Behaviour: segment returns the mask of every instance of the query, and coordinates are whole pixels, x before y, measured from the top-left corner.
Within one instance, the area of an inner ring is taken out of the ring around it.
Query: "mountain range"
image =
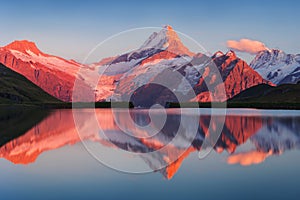
[[[51,95],[65,102],[101,101],[120,100],[115,98],[124,97],[133,102],[135,106],[148,106],[158,102],[163,105],[167,102],[179,101],[173,93],[180,94],[184,101],[196,101],[200,102],[223,101],[233,97],[243,91],[259,84],[266,84],[272,86],[284,83],[298,83],[300,75],[300,56],[288,54],[278,50],[267,50],[260,52],[249,65],[243,60],[237,57],[234,51],[229,51],[225,54],[219,51],[212,56],[191,52],[182,42],[171,26],[165,26],[161,31],[155,32],[136,50],[102,60],[88,65],[79,63],[73,60],[68,60],[42,52],[34,43],[26,40],[17,41],[0,48],[0,62],[9,68],[25,77]],[[222,80],[216,80],[216,69],[219,72]],[[169,87],[154,83],[166,82],[171,86]],[[177,79],[170,71],[181,76]],[[224,82],[225,95],[222,91],[222,82]],[[76,80],[76,95],[73,90]],[[103,73],[98,81],[99,72]],[[182,81],[181,77],[185,77],[186,82]],[[87,97],[91,94],[93,99]],[[211,69],[211,64],[216,67]],[[195,95],[189,95],[193,91]]]
[[[277,85],[288,83],[293,83],[291,84],[297,83],[300,79],[300,54],[295,55],[291,54],[287,54],[281,50],[274,49],[270,50],[265,50],[258,53],[254,59],[249,65],[255,70],[265,79],[269,80]]]

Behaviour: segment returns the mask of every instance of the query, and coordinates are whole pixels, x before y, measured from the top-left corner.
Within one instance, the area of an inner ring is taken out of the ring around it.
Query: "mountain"
[[[231,99],[229,99],[229,102],[233,102],[260,103],[267,103],[271,104],[271,102],[275,103],[277,102],[283,106],[287,106],[287,104],[295,104],[299,103],[300,95],[300,83],[296,84],[284,84],[276,86],[272,86],[264,84],[257,85],[248,89],[244,91],[243,91]]]
[[[109,100],[114,96],[132,94],[133,92],[132,81],[137,85],[141,85],[154,78],[154,75],[161,72],[166,68],[170,67],[168,62],[171,62],[174,68],[175,59],[177,61],[180,57],[185,58],[189,58],[195,54],[191,52],[184,46],[176,33],[171,26],[165,26],[161,31],[153,33],[138,49],[118,56],[114,56],[110,62],[99,65],[94,65],[95,69],[103,73],[98,83],[96,91],[97,91],[96,98],[98,100]]]
[[[197,101],[201,102],[216,101],[223,101],[231,97],[248,88],[261,83],[272,84],[271,82],[265,80],[244,61],[237,57],[233,51],[230,51],[225,54],[216,54],[211,58],[203,54],[197,54],[191,57],[186,55],[177,57],[170,59],[164,59],[153,62],[144,63],[137,65],[129,71],[123,74],[122,79],[118,80],[118,84],[114,92],[114,94],[125,98],[133,94],[130,99],[136,106],[148,107],[156,103],[163,105],[168,101],[175,102],[179,101],[176,97],[181,96],[180,101]],[[225,94],[219,89],[224,81]],[[216,80],[216,73],[220,73],[222,80]],[[167,85],[166,87],[154,83],[163,83]],[[191,88],[195,92],[196,97],[191,94]],[[186,83],[182,81],[183,76],[188,82]],[[215,67],[211,67],[212,60],[215,64]],[[189,88],[187,84],[192,85]],[[177,92],[177,96],[174,95]]]
[[[0,63],[2,63],[9,68],[18,73],[24,76],[38,86],[48,93],[57,98],[63,101],[71,101],[72,95],[72,90],[74,82],[77,77],[78,81],[79,79],[78,84],[82,86],[84,92],[84,88],[88,88],[88,84],[82,77],[80,73],[78,73],[80,68],[86,68],[78,63],[72,60],[68,61],[59,57],[46,54],[40,51],[34,43],[26,40],[20,41],[15,41],[8,45],[4,47],[0,48]]]
[[[24,76],[47,92],[63,101],[108,101],[112,100],[121,101],[132,101],[135,106],[140,106],[147,107],[157,103],[164,105],[166,102],[189,101],[199,101],[203,102],[212,101],[223,101],[252,86],[263,83],[273,84],[265,80],[242,60],[236,56],[234,52],[230,51],[225,54],[221,52],[217,52],[214,56],[210,57],[200,53],[196,54],[192,52],[183,44],[178,36],[171,26],[165,26],[161,31],[155,32],[136,50],[119,55],[104,59],[99,62],[88,65],[84,65],[71,60],[67,60],[41,52],[34,43],[25,40],[21,41],[16,41],[4,47],[0,48],[0,62]],[[222,80],[225,85],[225,95],[220,90]],[[222,78],[218,83],[215,73],[220,73]],[[216,67],[214,69],[210,68],[213,62]],[[102,75],[99,77],[100,71]]]
[[[260,74],[264,78],[274,83],[274,84],[297,83],[300,79],[300,54],[295,55],[291,54],[287,54],[281,50],[274,49],[270,50],[265,50],[258,53],[254,59],[249,65]]]
[[[56,103],[60,103],[60,101],[52,96],[48,94],[36,85],[34,84],[25,77],[17,73],[0,63],[0,104],[39,104]]]
[[[237,57],[234,51],[228,51],[225,55],[222,51],[218,51],[211,57],[215,64],[218,70],[221,75],[224,86],[225,87],[226,99],[224,99],[224,95],[218,90],[213,91],[213,94],[207,91],[207,83],[211,84],[210,87],[214,88],[218,88],[218,85],[214,85],[214,75],[216,72],[209,70],[207,66],[203,71],[208,71],[207,75],[201,77],[195,88],[196,93],[198,94],[196,99],[193,100],[200,102],[204,102],[211,101],[212,96],[214,101],[223,101],[236,95],[242,91],[255,85],[263,83],[272,85],[272,83],[264,79],[255,71],[243,60]]]

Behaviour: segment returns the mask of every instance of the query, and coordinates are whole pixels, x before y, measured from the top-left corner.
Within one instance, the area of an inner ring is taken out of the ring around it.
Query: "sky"
[[[300,1],[280,1],[264,0],[240,1],[236,0],[226,1],[215,0],[211,1],[178,1],[174,0],[170,1],[95,1],[87,0],[83,1],[69,0],[43,0],[35,1],[31,0],[23,1],[10,0],[1,2],[1,13],[0,22],[1,26],[0,39],[0,46],[4,46],[15,40],[27,39],[35,42],[42,51],[69,59],[74,59],[81,62],[95,46],[111,36],[130,29],[145,27],[161,27],[167,24],[171,25],[175,30],[184,33],[198,42],[209,52],[213,53],[219,50],[227,52],[227,40],[251,39],[262,42],[269,48],[278,48],[288,53],[300,53],[300,28],[299,24],[300,14],[298,10],[300,6]],[[247,53],[237,54],[248,62],[255,56]],[[113,49],[107,49],[106,55],[114,55]],[[131,45],[141,45],[139,41],[133,41]],[[94,57],[95,61],[99,58]]]

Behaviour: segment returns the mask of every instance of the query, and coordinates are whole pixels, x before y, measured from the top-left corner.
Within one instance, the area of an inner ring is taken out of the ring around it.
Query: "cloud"
[[[252,40],[248,39],[241,39],[238,41],[232,40],[228,40],[227,43],[227,47],[230,49],[237,51],[250,53],[251,54],[255,54],[259,52],[260,51],[269,49],[265,46],[265,44],[259,41]]]
[[[245,166],[250,166],[250,165],[262,163],[265,159],[271,155],[272,155],[272,152],[267,153],[263,152],[259,152],[254,150],[255,151],[253,151],[242,153],[231,155],[228,157],[227,162],[229,164],[239,164]]]

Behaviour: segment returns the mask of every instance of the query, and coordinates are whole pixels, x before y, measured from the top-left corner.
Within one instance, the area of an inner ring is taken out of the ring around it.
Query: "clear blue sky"
[[[274,1],[270,0],[236,1],[232,0],[228,1],[174,1],[113,1],[71,1],[57,0],[21,1],[11,0],[1,2],[1,15],[0,22],[1,26],[0,41],[0,46],[4,46],[14,40],[27,39],[36,42],[39,48],[45,52],[61,56],[70,59],[82,60],[91,48],[108,37],[119,32],[132,28],[150,26],[159,27],[165,24],[170,24],[174,29],[190,36],[203,45],[208,51],[213,52],[219,50],[226,51],[226,40],[248,38],[261,41],[271,48],[279,48],[289,53],[300,53],[300,1]],[[248,61],[250,56],[241,54]]]

